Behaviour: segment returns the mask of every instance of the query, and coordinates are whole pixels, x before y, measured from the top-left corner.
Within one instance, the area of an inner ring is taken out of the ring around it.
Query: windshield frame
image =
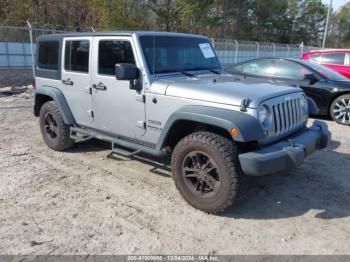
[[[150,78],[158,78],[159,75],[175,75],[184,76],[183,72],[190,72],[203,71],[207,70],[213,74],[215,74],[210,70],[214,70],[220,72],[224,72],[220,61],[211,42],[207,37],[199,35],[195,35],[178,33],[168,33],[149,32],[143,33],[138,35],[137,38],[144,64]],[[213,58],[215,58],[217,64],[215,66],[207,67],[203,67],[202,65],[198,64],[192,67],[176,68],[168,68],[164,67],[163,70],[166,72],[158,72],[158,70],[153,72],[153,64],[149,64],[142,41],[142,37],[154,37],[152,36],[159,37],[169,37],[169,38],[173,37],[178,38],[183,37],[181,38],[199,39],[203,41],[203,43],[208,43],[210,46],[214,54]],[[198,73],[193,73],[196,74]]]

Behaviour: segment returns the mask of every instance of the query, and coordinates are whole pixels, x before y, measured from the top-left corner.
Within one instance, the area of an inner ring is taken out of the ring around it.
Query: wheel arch
[[[329,103],[327,107],[328,108],[327,111],[330,116],[331,114],[331,107],[334,101],[341,96],[346,95],[350,95],[350,90],[344,90],[339,92],[338,92],[331,97],[333,98],[331,98]]]
[[[215,108],[202,106],[185,106],[176,111],[170,116],[163,129],[157,144],[157,148],[160,149],[169,146],[174,146],[177,142],[190,133],[197,131],[208,131],[219,134],[233,141],[240,143],[254,142],[266,137],[265,133],[262,127],[256,118],[246,113],[242,112],[219,108]],[[239,129],[239,135],[235,136],[230,135],[233,128]]]
[[[35,117],[40,115],[40,111],[43,104],[49,101],[54,101],[59,109],[62,115],[65,124],[70,125],[76,125],[76,122],[73,115],[63,94],[59,89],[52,87],[40,87],[40,89],[37,89],[35,93],[34,100],[34,113]]]

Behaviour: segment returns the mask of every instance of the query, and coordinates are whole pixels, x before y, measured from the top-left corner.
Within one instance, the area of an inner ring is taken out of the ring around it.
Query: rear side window
[[[131,44],[127,41],[122,41],[104,40],[99,42],[99,46],[98,69],[98,73],[105,75],[115,75],[115,64],[120,63],[130,63],[135,64],[135,62]]]
[[[338,52],[334,53],[329,53],[323,54],[320,56],[312,59],[320,63],[327,64],[331,64],[344,65],[345,55],[345,53]]]
[[[90,44],[88,40],[74,40],[72,41],[66,41],[65,46],[65,59],[64,66],[65,70],[70,71],[80,72],[87,73],[89,70],[89,52]]]
[[[41,41],[40,43],[39,41],[38,61],[37,65],[39,69],[50,70],[58,70],[58,66],[59,48],[59,42],[57,41]]]

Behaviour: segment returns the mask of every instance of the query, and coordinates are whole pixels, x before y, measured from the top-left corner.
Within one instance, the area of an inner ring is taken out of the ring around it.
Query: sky
[[[345,5],[345,4],[350,1],[347,0],[333,0],[332,6],[334,10],[339,10],[341,6]],[[331,0],[322,0],[322,2],[328,5],[330,1]]]

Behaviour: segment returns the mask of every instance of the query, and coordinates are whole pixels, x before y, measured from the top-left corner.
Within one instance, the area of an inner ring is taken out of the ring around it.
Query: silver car
[[[50,148],[60,151],[67,150],[77,142],[93,138],[109,141],[114,152],[126,156],[131,156],[142,153],[162,158],[170,158],[173,177],[176,186],[184,199],[194,207],[209,213],[222,212],[238,200],[242,190],[243,175],[259,176],[281,171],[287,171],[300,165],[305,157],[326,146],[331,137],[326,125],[317,120],[311,128],[306,128],[309,112],[317,112],[315,104],[298,88],[246,81],[236,76],[223,73],[221,65],[209,40],[205,36],[174,33],[138,32],[94,32],[90,33],[73,33],[42,36],[38,38],[35,71],[36,88],[34,113],[39,119],[43,139]]]

